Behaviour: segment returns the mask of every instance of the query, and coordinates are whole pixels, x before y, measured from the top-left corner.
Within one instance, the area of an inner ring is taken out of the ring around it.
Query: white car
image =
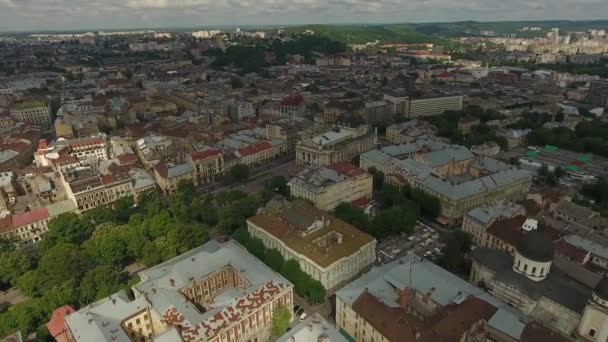
[[[432,254],[432,252],[427,250],[424,254],[425,257],[430,257]]]
[[[302,321],[304,321],[306,319],[307,315],[307,314],[308,313],[304,312],[299,316],[299,320]]]

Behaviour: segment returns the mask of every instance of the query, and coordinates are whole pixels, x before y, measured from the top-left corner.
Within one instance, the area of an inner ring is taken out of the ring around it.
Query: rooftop
[[[45,107],[46,109],[46,105],[44,102],[35,100],[37,101],[26,101],[18,103],[16,103],[10,108],[13,110],[21,110],[34,108]]]
[[[364,312],[371,310],[369,317],[372,319],[376,312],[375,308],[394,312],[391,318],[378,323],[390,330],[400,324],[406,324],[408,327],[420,323],[410,317],[406,320],[397,323],[401,311],[398,291],[408,290],[427,295],[425,297],[437,304],[445,310],[440,316],[431,316],[421,327],[430,329],[426,336],[428,341],[454,341],[445,335],[449,335],[452,327],[459,326],[458,322],[469,319],[473,316],[480,314],[489,322],[491,326],[517,339],[522,330],[513,329],[514,323],[523,319],[517,312],[491,295],[429,261],[413,255],[408,255],[383,266],[374,268],[368,273],[336,292],[336,296],[350,306],[357,307]],[[506,319],[496,320],[491,320],[496,315],[503,315]],[[460,314],[448,315],[448,311],[459,310]],[[395,333],[406,334],[408,330],[399,329]],[[467,304],[458,310],[458,306],[468,302],[472,305]],[[398,338],[392,340],[396,341],[409,340]],[[366,305],[360,306],[363,299]]]
[[[326,341],[322,339],[327,337],[327,341],[336,342],[348,342],[348,340],[339,333],[332,324],[327,322],[320,314],[315,313],[295,326],[284,335],[278,338],[275,342],[292,342],[296,341],[309,342]]]
[[[180,319],[183,333],[196,333],[211,338],[227,325],[233,323],[237,319],[256,310],[270,299],[285,289],[292,286],[285,278],[276,273],[250,254],[241,246],[232,240],[222,245],[215,241],[212,241],[163,263],[138,273],[142,281],[133,288],[137,298],[147,298],[153,309],[170,324],[175,319]],[[231,267],[249,282],[250,286],[243,288],[231,288],[222,292],[207,305],[206,311],[202,312],[192,303],[184,298],[180,290],[209,274],[224,267]]]
[[[306,201],[298,200],[290,203],[290,207],[273,209],[267,209],[257,215],[248,219],[248,223],[252,224],[266,231],[285,244],[294,251],[309,258],[322,267],[326,267],[356,252],[368,244],[374,241],[373,237],[359,230],[353,226],[329,215],[325,212],[314,207]],[[339,233],[341,242],[329,244],[320,244],[317,239],[325,237],[332,233]],[[314,225],[309,234],[304,235],[302,232]]]

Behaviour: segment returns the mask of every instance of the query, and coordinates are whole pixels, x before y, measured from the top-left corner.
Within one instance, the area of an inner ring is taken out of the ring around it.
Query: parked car
[[[299,315],[299,320],[301,321],[305,320],[307,316],[306,312],[301,312],[303,313]]]

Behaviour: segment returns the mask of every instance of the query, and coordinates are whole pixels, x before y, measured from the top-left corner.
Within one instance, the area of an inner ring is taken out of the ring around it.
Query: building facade
[[[373,177],[366,172],[348,163],[337,163],[325,167],[305,169],[289,181],[290,194],[295,197],[305,199],[311,201],[317,208],[327,211],[333,210],[337,206],[342,203],[350,203],[356,200],[363,199],[368,200],[372,198],[373,186]]]
[[[272,318],[277,308],[282,306],[291,310],[293,306],[293,285],[258,260],[233,240],[220,245],[217,241],[210,241],[204,245],[139,273],[141,281],[132,288],[135,298],[131,300],[122,291],[83,308],[65,318],[66,327],[71,341],[103,342],[108,340],[127,341],[150,341],[157,340],[193,342],[198,341],[218,342],[237,341],[269,341],[271,334]]]
[[[367,234],[360,231],[351,225],[337,219],[301,200],[293,202],[283,202],[276,206],[271,202],[261,213],[247,220],[248,231],[253,237],[261,239],[266,247],[278,250],[287,260],[292,259],[298,261],[302,270],[316,280],[320,281],[326,289],[333,289],[356,276],[371,265],[376,259],[375,249],[376,240]]]
[[[356,128],[337,126],[322,134],[315,136],[310,139],[303,139],[296,144],[296,163],[300,165],[325,166],[340,162],[350,162],[353,157],[376,148],[377,142],[377,135],[375,131],[371,131],[369,127],[364,125]]]

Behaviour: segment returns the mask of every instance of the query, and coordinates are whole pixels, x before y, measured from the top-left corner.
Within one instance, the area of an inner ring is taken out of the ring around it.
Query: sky
[[[466,20],[489,21],[516,20],[543,20],[566,19],[573,20],[608,19],[608,0],[93,0],[0,0],[0,31],[66,30],[171,27],[195,27],[247,25],[279,25],[302,24],[409,22],[437,22]]]

